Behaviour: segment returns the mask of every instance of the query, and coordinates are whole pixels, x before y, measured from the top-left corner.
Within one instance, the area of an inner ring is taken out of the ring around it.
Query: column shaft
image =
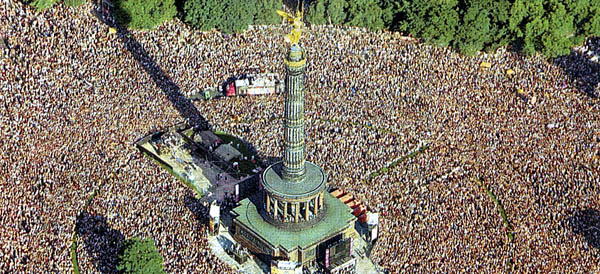
[[[267,213],[270,213],[270,198],[268,194],[264,195],[266,196],[266,207]]]
[[[310,206],[309,201],[311,200],[308,200],[304,203],[306,203],[305,206],[305,220],[307,221],[309,218],[309,204]]]
[[[295,203],[295,220],[296,224],[298,222],[299,212],[299,203]]]
[[[283,171],[283,177],[289,180],[298,181],[304,177],[305,171],[305,151],[304,128],[304,72],[305,64],[300,62],[304,57],[300,48],[296,46],[290,49],[287,60],[291,63],[287,63],[287,70],[285,82],[286,95],[284,113],[285,117],[284,140]]]
[[[319,201],[320,199],[320,206],[322,209],[323,205],[323,195],[325,194],[321,193],[320,196]]]

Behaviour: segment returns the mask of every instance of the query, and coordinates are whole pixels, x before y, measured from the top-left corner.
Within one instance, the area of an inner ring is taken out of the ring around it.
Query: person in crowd
[[[587,272],[597,263],[598,248],[588,247],[585,238],[568,229],[568,218],[576,208],[600,208],[598,167],[600,163],[599,105],[578,91],[562,69],[538,56],[528,57],[501,49],[494,54],[465,57],[449,49],[398,38],[393,34],[338,26],[310,26],[301,44],[307,53],[306,111],[307,159],[320,165],[327,172],[329,184],[348,190],[381,213],[379,239],[372,252],[372,259],[390,272],[503,272],[510,268],[541,272]],[[83,225],[80,233],[75,228],[88,196],[102,185],[87,212],[105,219],[108,227],[126,237],[152,237],[164,259],[167,273],[236,273],[210,251],[206,230],[206,207],[193,205],[193,192],[135,149],[132,142],[158,128],[165,128],[184,120],[180,110],[199,112],[206,120],[202,127],[224,130],[255,146],[260,160],[281,156],[283,95],[231,97],[188,104],[155,83],[152,74],[164,74],[185,95],[220,84],[230,76],[245,73],[250,66],[285,75],[285,26],[263,26],[229,37],[217,32],[199,32],[173,20],[151,32],[130,31],[150,57],[163,72],[146,70],[134,57],[144,52],[131,52],[117,34],[113,34],[93,15],[91,3],[78,8],[59,6],[40,13],[16,0],[0,2],[0,35],[6,37],[10,51],[0,59],[0,150],[0,193],[0,269],[4,273],[67,273],[71,271],[70,248],[73,233],[78,233],[79,264],[86,274],[113,267],[100,247],[123,244]],[[510,243],[494,203],[471,178],[479,178],[503,203],[516,238]],[[591,81],[600,77],[596,68],[572,64],[572,68]],[[396,162],[394,166],[374,177],[369,175]],[[480,69],[481,61],[492,62],[490,69]],[[586,47],[598,49],[598,40],[591,40]],[[509,69],[516,71],[512,77],[504,73]]]

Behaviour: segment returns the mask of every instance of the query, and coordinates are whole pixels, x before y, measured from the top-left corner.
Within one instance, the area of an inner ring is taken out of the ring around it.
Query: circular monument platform
[[[268,221],[274,225],[278,225],[291,228],[295,226],[299,227],[308,224],[313,223],[321,219],[323,213],[326,209],[323,202],[323,197],[327,184],[326,173],[318,166],[309,162],[305,162],[305,175],[299,180],[291,181],[284,177],[284,167],[283,162],[279,162],[270,166],[264,171],[261,182],[264,189],[264,196],[263,213]]]

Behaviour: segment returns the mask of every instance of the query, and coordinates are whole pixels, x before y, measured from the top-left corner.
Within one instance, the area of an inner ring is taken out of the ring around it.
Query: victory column
[[[281,11],[277,12],[295,27],[285,39],[291,44],[285,61],[286,65],[285,92],[284,151],[283,160],[268,167],[263,172],[261,182],[264,189],[252,198],[242,200],[234,210],[233,231],[235,240],[267,262],[271,262],[272,268],[282,262],[294,265],[299,268],[320,266],[347,271],[355,264],[349,252],[341,259],[333,259],[334,255],[341,258],[338,254],[329,254],[329,248],[333,243],[346,242],[351,247],[352,238],[357,236],[354,227],[355,219],[350,208],[327,192],[327,176],[319,166],[305,160],[304,105],[306,56],[299,44],[302,31],[302,13],[299,9],[294,16]]]

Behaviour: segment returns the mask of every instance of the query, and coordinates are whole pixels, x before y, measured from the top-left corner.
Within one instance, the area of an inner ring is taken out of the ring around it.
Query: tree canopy
[[[275,11],[281,7],[281,0],[248,0],[244,1],[230,0],[186,0],[184,4],[183,13],[183,21],[203,31],[215,29],[219,30],[225,33],[240,32],[246,30],[250,24],[275,24],[282,21]]]
[[[600,36],[600,0],[398,0],[312,0],[305,13],[305,20],[311,24],[331,24],[363,27],[372,30],[388,29],[405,33],[436,45],[453,47],[462,53],[471,55],[483,50],[493,51],[500,47],[511,45],[513,49],[529,54],[540,53],[549,58],[568,54],[573,47],[582,43],[589,36]],[[181,17],[184,22],[202,31],[215,29],[227,33],[245,31],[250,24],[277,24],[282,21],[275,11],[282,7],[282,0],[177,0],[182,8]],[[153,28],[172,18],[177,13],[173,0],[113,0],[116,5],[115,18],[129,27],[139,29],[148,29]],[[50,7],[59,0],[34,0],[30,3],[38,9],[44,9]],[[63,0],[68,5],[80,5],[85,0]]]
[[[492,41],[492,37],[491,18],[488,16],[490,12],[491,0],[470,0],[467,4],[468,6],[462,18],[462,22],[457,27],[454,44],[460,51],[468,55],[471,55],[484,48],[484,46]]]
[[[346,24],[352,26],[364,27],[373,30],[378,30],[384,28],[383,11],[378,0],[356,0],[352,1],[349,1]]]
[[[569,53],[571,48],[583,42],[587,36],[600,36],[600,0],[423,0],[313,0],[307,14],[307,21],[313,24],[341,24],[364,27],[373,30],[385,28],[411,34],[435,45],[452,46],[462,53],[471,55],[483,50],[493,51],[500,47],[510,45],[515,49],[527,54],[541,53],[547,57],[551,58]],[[329,22],[331,15],[336,14],[338,20]],[[334,2],[338,8],[334,14],[331,8]]]
[[[225,10],[224,2],[220,0],[186,0],[184,6],[184,22],[193,26],[203,31],[207,31],[215,28],[221,24],[224,8]]]
[[[346,0],[316,0],[312,1],[306,14],[306,19],[308,23],[315,24],[334,24],[336,25],[345,24],[346,14],[345,10],[348,5]]]
[[[404,0],[404,5],[407,16],[407,22],[404,26],[403,30],[423,39],[428,42],[443,46],[449,45],[454,39],[458,26],[459,21],[458,4],[458,0],[439,1],[435,0],[412,1]]]
[[[276,24],[281,22],[281,18],[276,12],[276,10],[281,9],[282,5],[281,1],[271,0],[256,0],[257,4],[256,5],[256,9],[257,13],[254,19],[254,24],[261,25]]]
[[[257,14],[256,4],[257,0],[247,0],[243,1],[233,0],[222,0],[227,8],[224,11],[223,19],[218,29],[223,32],[226,33],[240,32],[246,30],[250,24],[253,24],[255,15]]]
[[[113,2],[115,5],[115,18],[119,23],[134,29],[152,29],[173,18],[177,12],[175,4],[175,0],[116,0]]]
[[[164,267],[163,258],[156,248],[154,240],[149,238],[144,239],[132,238],[125,241],[121,252],[119,255],[119,264],[116,268],[121,272],[127,274],[165,274]]]

